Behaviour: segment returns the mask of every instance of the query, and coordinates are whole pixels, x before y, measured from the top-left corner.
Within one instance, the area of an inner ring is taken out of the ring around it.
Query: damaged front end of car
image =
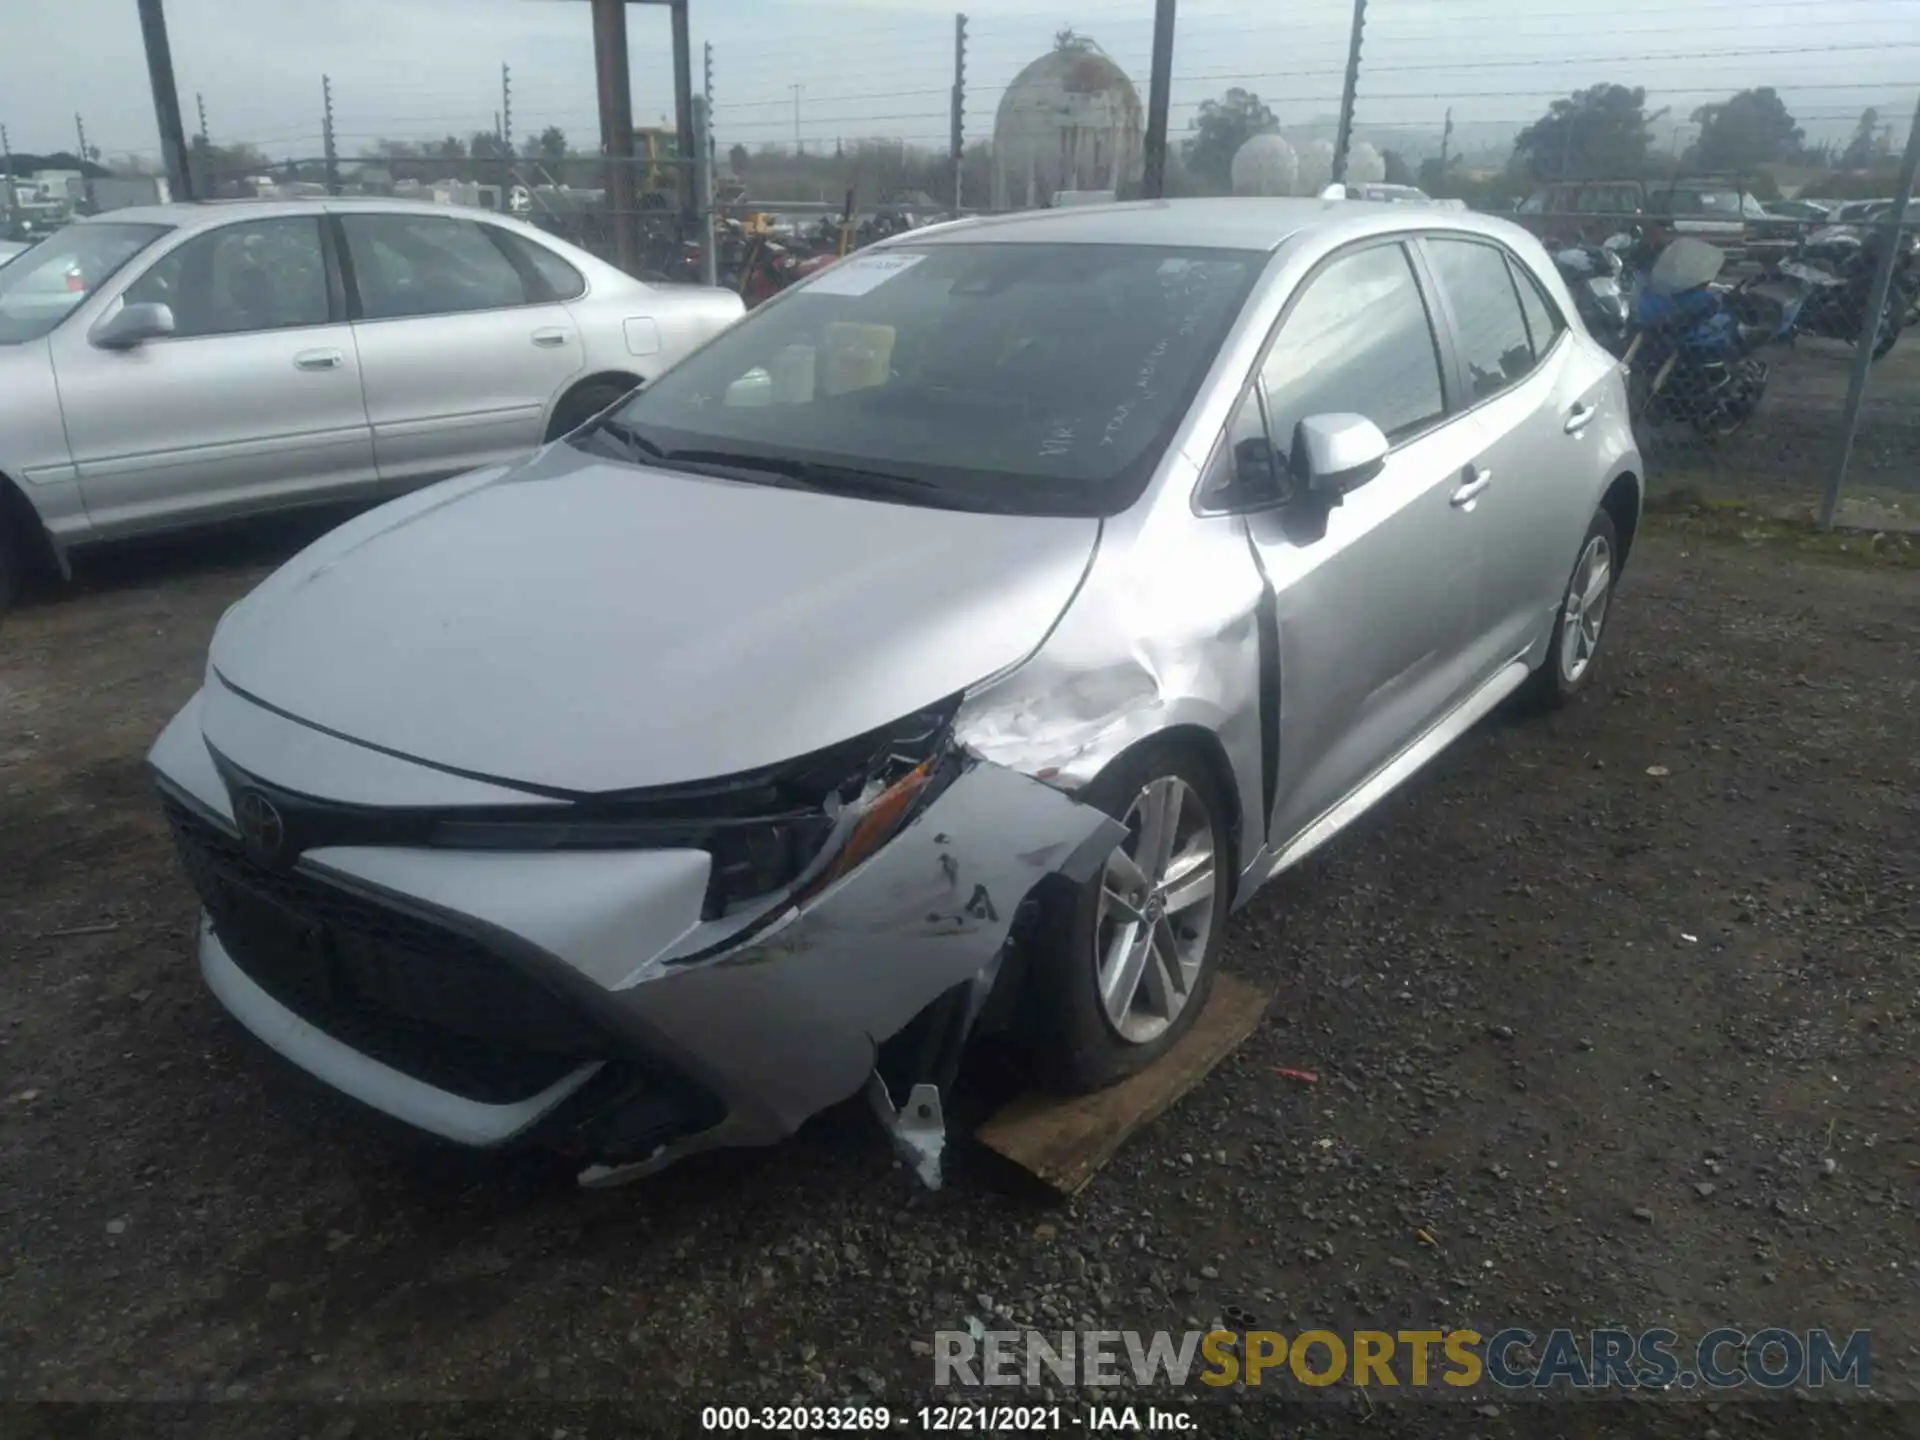
[[[1121,833],[1116,821],[1042,782],[980,758],[955,737],[957,697],[836,746],[756,772],[690,785],[567,799],[516,793],[380,755],[252,703],[215,674],[157,742],[151,758],[188,872],[204,905],[200,967],[215,996],[264,1042],[343,1093],[414,1126],[466,1145],[545,1144],[577,1158],[585,1185],[632,1180],[706,1148],[773,1143],[862,1088],[917,1175],[938,1183],[942,1100],[1002,967],[1018,915],[1044,881],[1089,879]]]
[[[1018,976],[1006,962],[1044,884],[1087,882],[1124,832],[1116,820],[1031,777],[983,760],[955,739],[956,698],[790,770],[791,776],[847,775],[817,797],[824,838],[775,896],[738,894],[731,912],[712,916],[623,985],[630,1013],[659,1038],[694,1035],[726,1054],[730,1113],[717,1129],[624,1161],[589,1166],[582,1183],[609,1184],[646,1175],[697,1149],[778,1139],[821,1110],[861,1089],[904,1162],[928,1186],[940,1185],[947,1105],[966,1044],[984,1018],[1016,1001]],[[867,757],[851,771],[843,763],[858,754]]]

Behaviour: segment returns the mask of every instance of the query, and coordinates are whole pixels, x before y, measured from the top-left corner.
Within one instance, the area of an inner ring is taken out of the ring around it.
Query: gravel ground
[[[291,1072],[227,1020],[192,973],[187,940],[194,913],[141,767],[145,746],[194,685],[218,613],[300,538],[272,532],[95,561],[81,593],[30,605],[0,626],[0,1397],[19,1399],[512,1401],[512,1408],[207,1408],[4,1413],[14,1433],[124,1433],[364,1435],[378,1429],[564,1436],[690,1431],[702,1403],[931,1399],[931,1332],[965,1325],[1181,1329],[1222,1318],[1275,1330],[1661,1324],[1694,1338],[1716,1325],[1873,1328],[1876,1394],[1908,1405],[1674,1402],[1544,1409],[1486,1389],[1426,1408],[1333,1391],[1303,1415],[1268,1392],[1170,1394],[1211,1434],[1749,1434],[1910,1433],[1920,1401],[1920,1017],[1919,650],[1920,571],[1701,530],[1708,520],[1649,519],[1593,694],[1546,720],[1496,715],[1361,826],[1273,888],[1231,927],[1227,965],[1279,988],[1271,1019],[1211,1080],[1126,1148],[1079,1200],[1056,1205],[963,1149],[942,1194],[918,1192],[857,1108],[843,1106],[769,1152],[710,1157],[628,1189],[583,1194],[537,1159],[478,1161],[394,1138]]]

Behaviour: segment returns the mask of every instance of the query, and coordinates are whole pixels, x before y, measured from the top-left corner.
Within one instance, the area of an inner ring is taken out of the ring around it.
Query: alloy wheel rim
[[[1569,684],[1578,682],[1590,666],[1598,649],[1608,609],[1611,580],[1611,549],[1603,535],[1590,538],[1575,568],[1564,602],[1559,661],[1563,677]]]
[[[1098,997],[1107,1023],[1122,1040],[1137,1045],[1157,1040],[1185,1010],[1198,980],[1210,938],[1218,880],[1212,818],[1198,792],[1179,777],[1165,776],[1144,785],[1123,818],[1129,833],[1108,857],[1102,878],[1093,956]]]

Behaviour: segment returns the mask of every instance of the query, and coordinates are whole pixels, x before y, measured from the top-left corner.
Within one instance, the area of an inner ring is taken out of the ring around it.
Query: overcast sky
[[[1920,0],[1388,0],[1371,0],[1359,101],[1359,121],[1438,128],[1450,104],[1457,122],[1524,123],[1569,89],[1606,80],[1645,85],[1673,115],[1655,127],[1662,143],[1695,106],[1747,86],[1773,84],[1812,135],[1844,135],[1864,105],[1878,106],[1902,143],[1920,85]],[[589,8],[580,0],[166,0],[172,46],[190,134],[198,93],[215,143],[254,142],[278,158],[320,154],[321,77],[331,75],[340,150],[352,156],[377,138],[421,138],[493,128],[503,61],[511,63],[515,138],[555,123],[582,149],[597,144]],[[943,144],[952,62],[953,10],[919,0],[816,4],[793,0],[691,0],[697,67],[702,41],[715,46],[716,133],[721,143],[793,143],[797,84],[800,134],[809,147],[872,134]],[[0,0],[0,117],[17,152],[73,148],[75,112],[85,117],[89,141],[109,155],[158,152],[134,0]],[[1171,126],[1177,137],[1201,100],[1238,84],[1265,97],[1285,123],[1301,123],[1337,110],[1350,7],[1347,0],[1188,0],[1181,8]],[[968,136],[985,137],[1001,87],[1066,24],[1097,41],[1146,89],[1153,0],[965,0],[970,18]],[[629,18],[637,119],[658,122],[672,110],[667,10],[636,4]]]

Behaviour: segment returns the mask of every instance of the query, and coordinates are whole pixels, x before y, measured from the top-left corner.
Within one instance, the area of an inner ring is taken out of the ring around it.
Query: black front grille
[[[583,1062],[606,1054],[605,1038],[577,1008],[468,934],[305,874],[264,865],[251,857],[236,838],[170,796],[162,799],[185,866],[221,942],[237,966],[280,1003],[343,1043],[420,1080],[474,1100],[503,1104],[536,1094]]]

